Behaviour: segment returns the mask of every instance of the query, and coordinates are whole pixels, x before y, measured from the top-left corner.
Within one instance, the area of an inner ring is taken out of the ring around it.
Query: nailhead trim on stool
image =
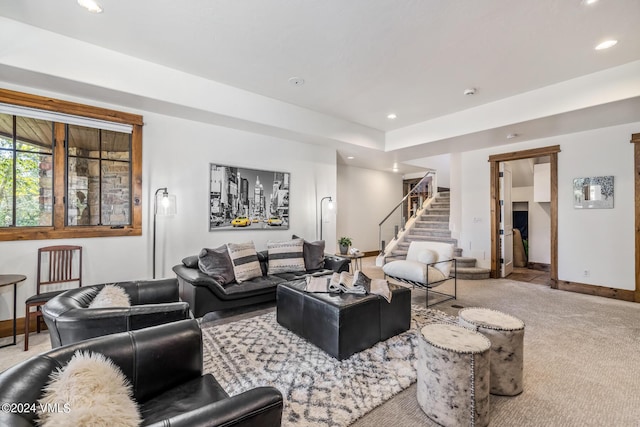
[[[491,394],[507,396],[513,396],[519,394],[523,391],[523,345],[525,325],[523,321],[506,313],[486,308],[470,307],[459,311],[459,324],[462,326],[475,328],[491,341],[491,360],[490,364],[491,374]]]
[[[421,329],[418,348],[417,389],[417,399],[420,406],[427,416],[439,424],[445,426],[488,426],[490,417],[489,410],[490,342],[485,336],[472,330],[456,325],[444,324],[430,324]]]

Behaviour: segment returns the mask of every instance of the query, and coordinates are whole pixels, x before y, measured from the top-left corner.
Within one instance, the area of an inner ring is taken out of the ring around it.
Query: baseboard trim
[[[377,256],[381,252],[377,251],[367,251],[363,252],[365,257]]]
[[[13,337],[13,322],[12,318],[7,320],[0,321],[0,338],[9,337]],[[25,318],[21,317],[17,319],[16,328],[17,335],[24,335],[24,326]],[[35,317],[32,317],[30,324],[30,332],[36,332],[36,324]],[[47,329],[44,321],[41,321],[41,330],[43,331]]]
[[[567,291],[591,295],[614,299],[622,300],[632,302],[634,302],[634,291],[607,287],[595,285],[591,285],[561,280],[556,280],[556,286],[552,286],[552,288]]]

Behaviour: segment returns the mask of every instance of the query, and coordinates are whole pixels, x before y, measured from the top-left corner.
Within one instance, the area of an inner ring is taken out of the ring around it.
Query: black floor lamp
[[[167,216],[175,215],[177,212],[176,199],[175,195],[169,195],[166,187],[163,187],[156,190],[154,197],[154,206],[153,229],[153,279],[156,279],[156,218],[158,215]],[[161,196],[159,198],[159,192],[162,192]]]

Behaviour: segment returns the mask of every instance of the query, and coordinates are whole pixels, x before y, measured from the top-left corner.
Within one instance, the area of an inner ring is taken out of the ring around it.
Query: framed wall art
[[[609,209],[614,207],[614,176],[601,176],[597,177],[575,178],[573,184],[574,208],[581,209]]]
[[[209,218],[209,231],[230,230],[289,229],[289,201],[290,173],[284,172],[251,169],[211,163],[210,168]]]

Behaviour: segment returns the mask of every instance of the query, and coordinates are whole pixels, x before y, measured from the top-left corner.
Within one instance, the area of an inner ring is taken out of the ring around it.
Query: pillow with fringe
[[[58,411],[38,412],[38,424],[43,427],[94,426],[127,427],[140,425],[142,420],[137,404],[133,399],[132,387],[126,377],[117,365],[100,353],[84,352],[78,349],[66,366],[51,373],[49,382],[44,390],[44,394],[38,402],[39,407],[58,407]]]
[[[88,308],[102,308],[125,307],[130,307],[131,305],[129,296],[122,287],[115,285],[105,285],[96,296],[90,304]]]

